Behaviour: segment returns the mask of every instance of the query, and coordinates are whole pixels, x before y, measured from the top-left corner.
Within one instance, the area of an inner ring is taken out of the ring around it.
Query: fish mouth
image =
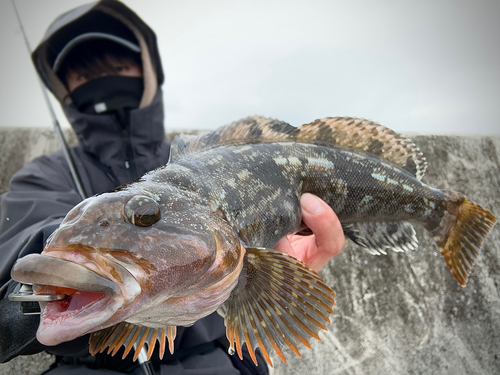
[[[119,265],[114,265],[115,270],[120,276],[119,282],[133,288],[125,292],[120,287],[118,283],[87,268],[71,261],[41,254],[31,254],[18,260],[12,268],[11,278],[19,282],[34,285],[34,294],[47,294],[51,295],[64,294],[68,295],[65,299],[46,302],[39,302],[42,311],[39,328],[37,332],[37,338],[42,344],[51,346],[68,341],[113,324],[109,320],[124,305],[140,293],[140,286],[130,273]]]

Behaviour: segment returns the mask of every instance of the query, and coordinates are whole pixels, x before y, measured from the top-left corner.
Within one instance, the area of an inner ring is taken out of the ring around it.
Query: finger
[[[316,247],[317,247],[311,260],[310,265],[313,269],[318,270],[322,268],[330,259],[340,253],[345,243],[345,239],[341,224],[333,210],[323,201],[312,194],[306,193],[301,196],[302,219],[306,225],[310,228],[314,235]]]
[[[274,247],[275,250],[278,250],[292,256],[296,257],[296,255],[293,247],[290,242],[289,237],[285,236],[278,241]]]

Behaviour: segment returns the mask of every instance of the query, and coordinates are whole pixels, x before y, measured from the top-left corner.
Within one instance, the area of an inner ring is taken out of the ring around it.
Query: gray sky
[[[369,118],[397,131],[410,132],[500,134],[500,0],[466,0],[377,1],[343,0],[274,1],[270,0],[188,0],[181,1],[125,0],[157,33],[166,76],[164,90],[167,129],[212,129],[246,116],[256,114],[280,119],[297,126],[325,116],[348,116]],[[0,126],[51,126],[51,121],[17,23],[10,0],[0,0],[0,44],[2,55],[0,70]],[[15,0],[31,45],[35,48],[49,24],[58,14],[89,1],[69,0]],[[58,109],[60,121],[64,124],[64,117]]]

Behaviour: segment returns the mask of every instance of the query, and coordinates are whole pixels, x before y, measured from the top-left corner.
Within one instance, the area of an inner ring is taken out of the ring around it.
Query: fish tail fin
[[[451,191],[445,191],[445,211],[438,226],[434,229],[431,232],[454,278],[464,287],[466,284],[473,265],[484,240],[496,222],[496,218],[491,212],[472,202],[464,196],[458,193]]]

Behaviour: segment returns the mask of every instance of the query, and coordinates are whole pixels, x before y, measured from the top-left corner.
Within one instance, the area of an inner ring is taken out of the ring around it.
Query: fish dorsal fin
[[[345,117],[332,117],[316,120],[297,128],[285,122],[259,116],[249,117],[195,137],[191,136],[176,137],[172,143],[171,148],[170,161],[176,160],[179,156],[195,153],[219,146],[231,144],[244,144],[278,142],[295,142],[299,141],[314,143],[318,142],[347,147],[372,154],[391,161],[404,169],[419,179],[424,175],[427,164],[424,157],[415,144],[408,139],[385,127],[369,120]]]
[[[163,358],[166,347],[166,340],[168,340],[169,353],[173,354],[174,348],[173,342],[176,335],[176,326],[170,326],[162,328],[152,328],[133,324],[126,322],[122,322],[114,326],[98,331],[92,333],[89,342],[89,350],[92,356],[104,351],[109,346],[107,354],[115,355],[123,345],[125,348],[122,358],[126,357],[133,348],[135,351],[133,361],[137,359],[143,347],[147,346],[147,358],[149,361],[158,340],[160,345],[159,352],[160,359]]]
[[[365,152],[375,155],[388,160],[399,166],[420,180],[423,176],[427,167],[427,163],[423,155],[418,148],[412,141],[388,128],[372,121],[358,118],[342,117],[326,117],[328,118],[319,119],[299,127],[300,132],[297,137],[303,140],[327,142]]]
[[[240,144],[259,143],[294,140],[294,135],[298,134],[298,129],[285,122],[259,116],[251,116],[222,127],[210,132],[202,134],[196,137],[184,136],[176,137],[172,143],[170,154],[170,162],[181,156],[206,150],[215,147],[227,144]]]

